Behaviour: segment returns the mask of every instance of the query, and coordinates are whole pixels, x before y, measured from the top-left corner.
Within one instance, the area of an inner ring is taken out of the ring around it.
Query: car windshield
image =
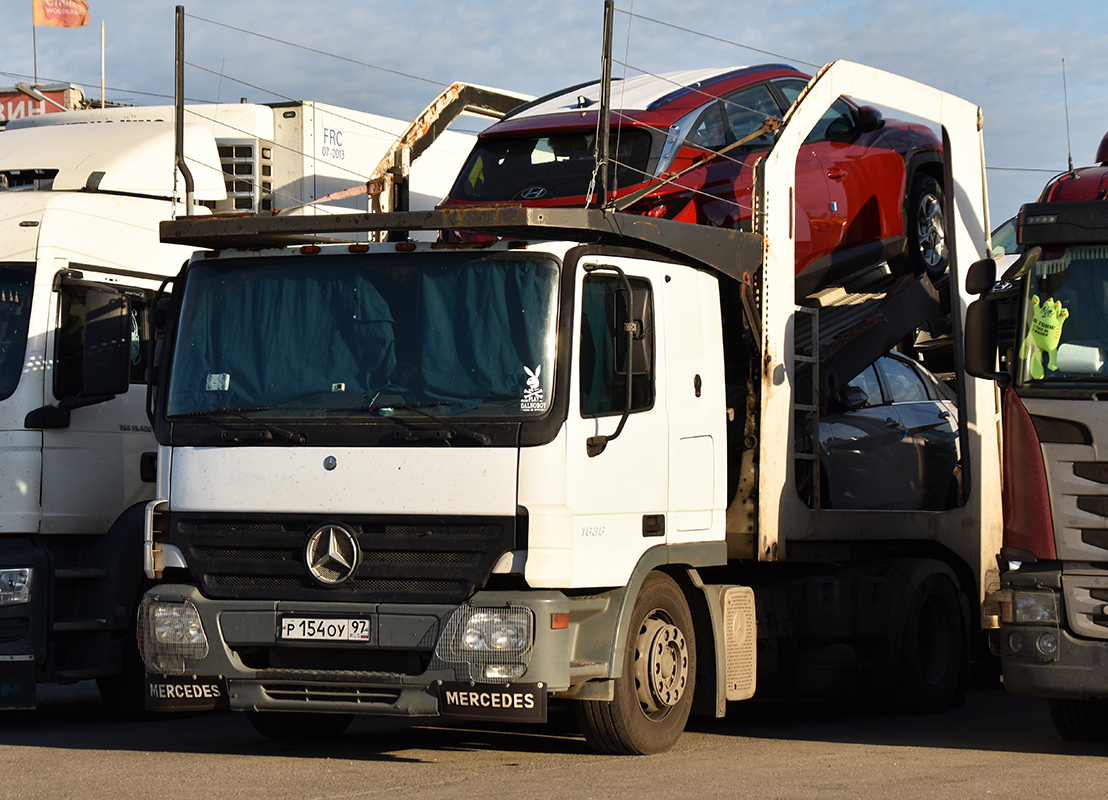
[[[480,140],[460,173],[451,194],[456,199],[479,202],[506,201],[533,201],[548,198],[584,197],[588,193],[595,166],[595,133],[579,132],[546,136],[498,137]],[[651,176],[652,132],[639,128],[621,127],[612,129],[611,142],[615,186],[624,187],[641,183]]]
[[[0,400],[10,397],[15,391],[24,365],[33,283],[33,265],[0,265]]]
[[[1045,249],[1042,257],[1032,268],[1025,283],[1024,316],[1019,342],[1019,383],[1072,383],[1108,381],[1108,368],[1104,365],[1108,355],[1108,248],[1098,245]]]
[[[381,255],[347,255],[307,260],[287,257],[195,263],[187,273],[168,389],[168,416],[238,413],[277,418],[325,417],[338,415],[385,416],[467,415],[477,418],[527,418],[541,416],[551,405],[557,313],[559,264],[548,256],[510,253],[396,253]]]

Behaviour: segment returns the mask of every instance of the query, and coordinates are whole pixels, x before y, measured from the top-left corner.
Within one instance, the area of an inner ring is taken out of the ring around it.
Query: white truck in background
[[[146,511],[145,570],[152,582],[139,611],[139,642],[148,671],[148,709],[236,708],[266,737],[300,739],[337,735],[355,713],[544,722],[549,700],[571,701],[590,746],[611,753],[655,753],[673,746],[691,713],[722,717],[729,701],[765,696],[844,696],[925,714],[957,704],[966,684],[972,644],[991,623],[982,605],[1000,543],[1000,490],[995,393],[990,383],[952,374],[957,384],[959,476],[939,507],[821,508],[818,446],[806,435],[833,392],[863,408],[866,394],[845,385],[919,325],[932,305],[958,335],[966,305],[962,271],[984,251],[987,226],[980,110],[971,103],[887,73],[839,61],[816,76],[789,113],[761,168],[755,234],[597,210],[503,207],[305,218],[179,218],[162,226],[163,240],[203,248],[174,280],[150,420],[159,443],[156,496]],[[933,122],[944,135],[950,270],[945,307],[925,277],[801,299],[795,293],[793,207],[797,153],[819,118],[843,94],[906,111]],[[949,429],[946,410],[912,427],[876,402],[866,425],[877,435],[839,440],[858,468],[886,481],[914,480],[929,438]],[[496,242],[315,244],[313,238],[349,231],[465,230],[496,235]],[[871,447],[895,447],[902,466],[879,476]],[[949,362],[959,366],[961,337],[954,335]],[[297,236],[303,244],[265,249],[268,243]]]
[[[142,591],[141,549],[144,505],[152,496],[154,440],[145,413],[145,370],[152,300],[167,277],[176,274],[193,249],[159,242],[158,223],[184,213],[180,172],[175,173],[172,106],[73,111],[11,120],[0,134],[0,709],[35,707],[37,684],[97,678],[103,696],[121,713],[142,710],[142,666],[134,646],[134,612]],[[421,209],[440,201],[472,144],[472,137],[454,132],[406,139],[409,123],[318,103],[186,105],[185,145],[196,201],[211,210],[258,214],[285,207],[300,215],[368,208],[366,197],[332,201],[328,196],[376,180],[377,204],[395,199]],[[526,98],[455,84],[429,108],[440,128],[450,123],[442,109],[496,116]],[[390,172],[385,182],[373,170],[386,159],[409,166],[413,149],[422,157],[411,170]]]

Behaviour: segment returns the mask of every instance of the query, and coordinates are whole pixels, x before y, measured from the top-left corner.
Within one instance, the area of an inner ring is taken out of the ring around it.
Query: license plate
[[[504,685],[476,684],[457,682],[443,682],[438,686],[439,714],[473,719],[544,723],[547,719],[547,697],[544,683],[516,683]]]
[[[229,708],[228,682],[225,677],[208,678],[187,676],[169,676],[146,674],[146,689],[145,708],[149,711],[197,711]]]
[[[289,641],[359,642],[368,643],[372,640],[371,620],[364,618],[327,618],[292,616],[284,616],[279,619],[278,639]]]

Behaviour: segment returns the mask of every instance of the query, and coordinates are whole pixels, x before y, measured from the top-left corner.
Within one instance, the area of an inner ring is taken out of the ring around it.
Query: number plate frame
[[[294,612],[286,612],[278,616],[275,638],[278,642],[291,643],[366,644],[375,643],[373,618],[364,616],[337,616],[313,615]]]

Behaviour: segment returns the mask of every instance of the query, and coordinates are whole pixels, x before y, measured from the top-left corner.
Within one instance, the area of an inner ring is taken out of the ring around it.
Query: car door
[[[850,381],[820,421],[821,461],[824,495],[823,506],[835,509],[865,509],[904,508],[911,494],[904,478],[906,452],[902,444],[903,427],[879,378],[876,367],[872,365]]]
[[[820,123],[801,145],[797,157],[795,177],[796,200],[795,261],[798,273],[818,258],[830,254],[838,247],[845,224],[845,198],[842,185],[829,178],[819,152],[814,143],[820,140],[819,134],[826,126],[823,118]],[[779,92],[787,109],[794,103],[807,83],[792,77],[774,82],[774,86]]]
[[[813,134],[813,145],[828,177],[829,189],[842,212],[843,228],[838,247],[842,248],[859,246],[903,234],[903,200],[905,189],[905,172],[904,157],[893,149],[874,145],[881,138],[882,130],[867,134],[863,131],[858,109],[841,97],[828,111]]]
[[[934,378],[906,359],[888,356],[880,358],[880,366],[891,401],[891,405],[903,429],[903,443],[905,467],[904,480],[910,509],[942,509],[947,507],[956,496],[955,477],[959,456],[957,417],[954,403],[943,397]]]

